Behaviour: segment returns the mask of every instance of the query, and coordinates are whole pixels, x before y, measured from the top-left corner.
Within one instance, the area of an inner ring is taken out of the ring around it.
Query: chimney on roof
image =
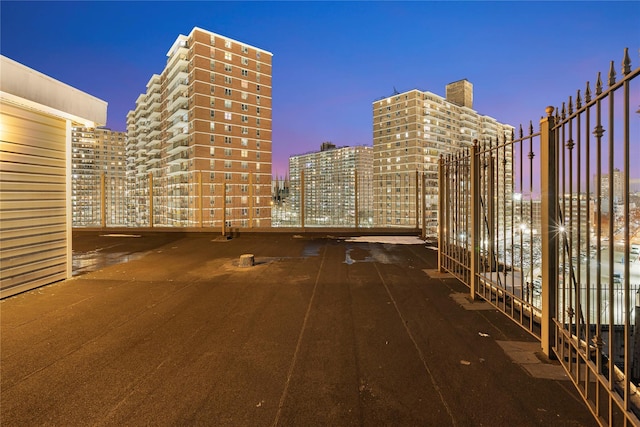
[[[446,86],[446,100],[457,105],[470,108],[473,108],[473,85],[467,79],[463,79],[458,81],[450,83]]]

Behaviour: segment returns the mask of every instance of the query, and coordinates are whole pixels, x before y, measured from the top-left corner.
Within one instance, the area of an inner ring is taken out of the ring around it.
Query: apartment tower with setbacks
[[[166,67],[161,74],[153,75],[148,82],[146,92],[138,97],[135,109],[127,114],[127,176],[130,224],[144,226],[197,227],[221,227],[224,220],[229,228],[271,227],[272,113],[272,54],[260,48],[196,27],[187,36],[179,35],[168,51]]]

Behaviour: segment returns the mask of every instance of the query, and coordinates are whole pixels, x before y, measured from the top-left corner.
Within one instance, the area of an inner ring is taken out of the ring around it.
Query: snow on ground
[[[373,243],[394,244],[417,245],[421,245],[425,243],[423,240],[416,236],[361,236],[357,237],[351,237],[344,240],[347,242],[358,242]]]

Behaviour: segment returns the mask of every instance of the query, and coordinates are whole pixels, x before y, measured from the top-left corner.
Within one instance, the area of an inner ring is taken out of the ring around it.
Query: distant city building
[[[608,199],[612,196],[615,204],[619,204],[624,203],[625,198],[624,192],[623,173],[619,169],[615,168],[612,174],[605,173],[601,174],[601,199]],[[597,185],[597,175],[594,175],[594,189]],[[610,185],[613,180],[613,186]]]
[[[150,77],[146,93],[138,97],[135,109],[127,115],[128,136],[127,155],[128,160],[129,214],[134,225],[156,225],[186,227],[220,227],[223,220],[231,227],[270,227],[272,145],[272,54],[262,49],[195,27],[188,36],[180,35],[168,51],[167,64],[162,74]]]
[[[372,171],[373,151],[372,147],[363,146],[343,147],[338,148],[333,144],[324,142],[321,147],[321,151],[289,157],[290,194],[288,203],[293,216],[290,221],[290,225],[306,226],[369,227],[373,226],[372,205]],[[304,215],[304,219],[299,216]]]
[[[465,147],[470,147],[477,138],[481,144],[511,135],[514,128],[487,116],[481,115],[472,109],[473,87],[466,79],[449,84],[446,88],[447,98],[416,89],[377,100],[373,104],[373,138],[374,222],[375,226],[414,227],[422,225],[421,181],[424,172],[425,190],[425,226],[428,237],[437,235],[438,177],[438,162],[441,155],[456,152]],[[498,162],[500,180],[496,183],[496,189],[501,192],[505,189],[512,190],[512,170],[511,153],[506,153],[507,163]]]
[[[105,225],[110,226],[117,225],[122,226],[127,225],[126,180],[126,160],[125,153],[126,133],[114,131],[106,128],[92,128],[76,126],[72,128],[72,215],[74,227],[95,226],[101,226],[104,218]],[[104,217],[102,211],[103,205],[105,210]]]

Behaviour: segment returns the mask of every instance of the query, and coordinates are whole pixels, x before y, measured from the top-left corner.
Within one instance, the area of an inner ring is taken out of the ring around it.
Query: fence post
[[[153,175],[150,171],[149,175],[149,228],[153,228],[154,223],[153,212],[154,208],[153,207]]]
[[[421,180],[421,207],[422,225],[421,236],[423,240],[426,240],[426,174],[423,170]]]
[[[480,257],[481,236],[480,229],[481,220],[480,197],[480,168],[478,152],[478,142],[476,138],[470,151],[470,182],[471,186],[470,190],[471,218],[471,240],[470,279],[470,296],[473,301],[476,296],[478,285],[478,280]]]
[[[541,180],[541,227],[542,249],[541,259],[542,273],[542,284],[541,299],[542,303],[541,332],[541,342],[542,350],[546,356],[552,358],[555,345],[555,332],[554,317],[556,313],[556,301],[558,273],[558,244],[559,240],[558,199],[557,189],[558,183],[557,156],[557,144],[555,130],[555,120],[553,116],[554,107],[546,107],[547,117],[541,119],[541,134],[540,138],[541,150],[540,164]]]
[[[305,197],[304,184],[305,186],[304,179],[304,168],[300,173],[300,208],[301,226],[304,230],[305,224]]]
[[[202,171],[198,169],[197,173],[198,181],[198,194],[199,216],[199,227],[202,228],[203,226],[203,216],[204,212],[203,205],[203,190]]]
[[[358,188],[358,172],[356,168],[354,171],[354,193],[355,215],[355,228],[358,229],[359,227],[359,212],[358,193],[359,189]]]
[[[416,170],[415,179],[415,212],[416,230],[418,230],[420,226],[419,206],[419,172],[420,171]]]
[[[222,184],[223,189],[222,194],[222,215],[221,234],[222,236],[226,236],[226,185],[226,181],[223,181]]]
[[[445,211],[445,204],[444,200],[446,199],[445,188],[445,173],[444,169],[445,167],[443,154],[442,156],[441,154],[438,163],[438,269],[440,272],[444,272],[443,265],[443,254],[445,238],[444,239],[445,227],[444,213]]]
[[[106,227],[106,193],[105,188],[106,190],[105,179],[105,173],[103,172],[100,176],[100,201],[101,207],[100,205],[101,221],[101,227],[104,228]]]

